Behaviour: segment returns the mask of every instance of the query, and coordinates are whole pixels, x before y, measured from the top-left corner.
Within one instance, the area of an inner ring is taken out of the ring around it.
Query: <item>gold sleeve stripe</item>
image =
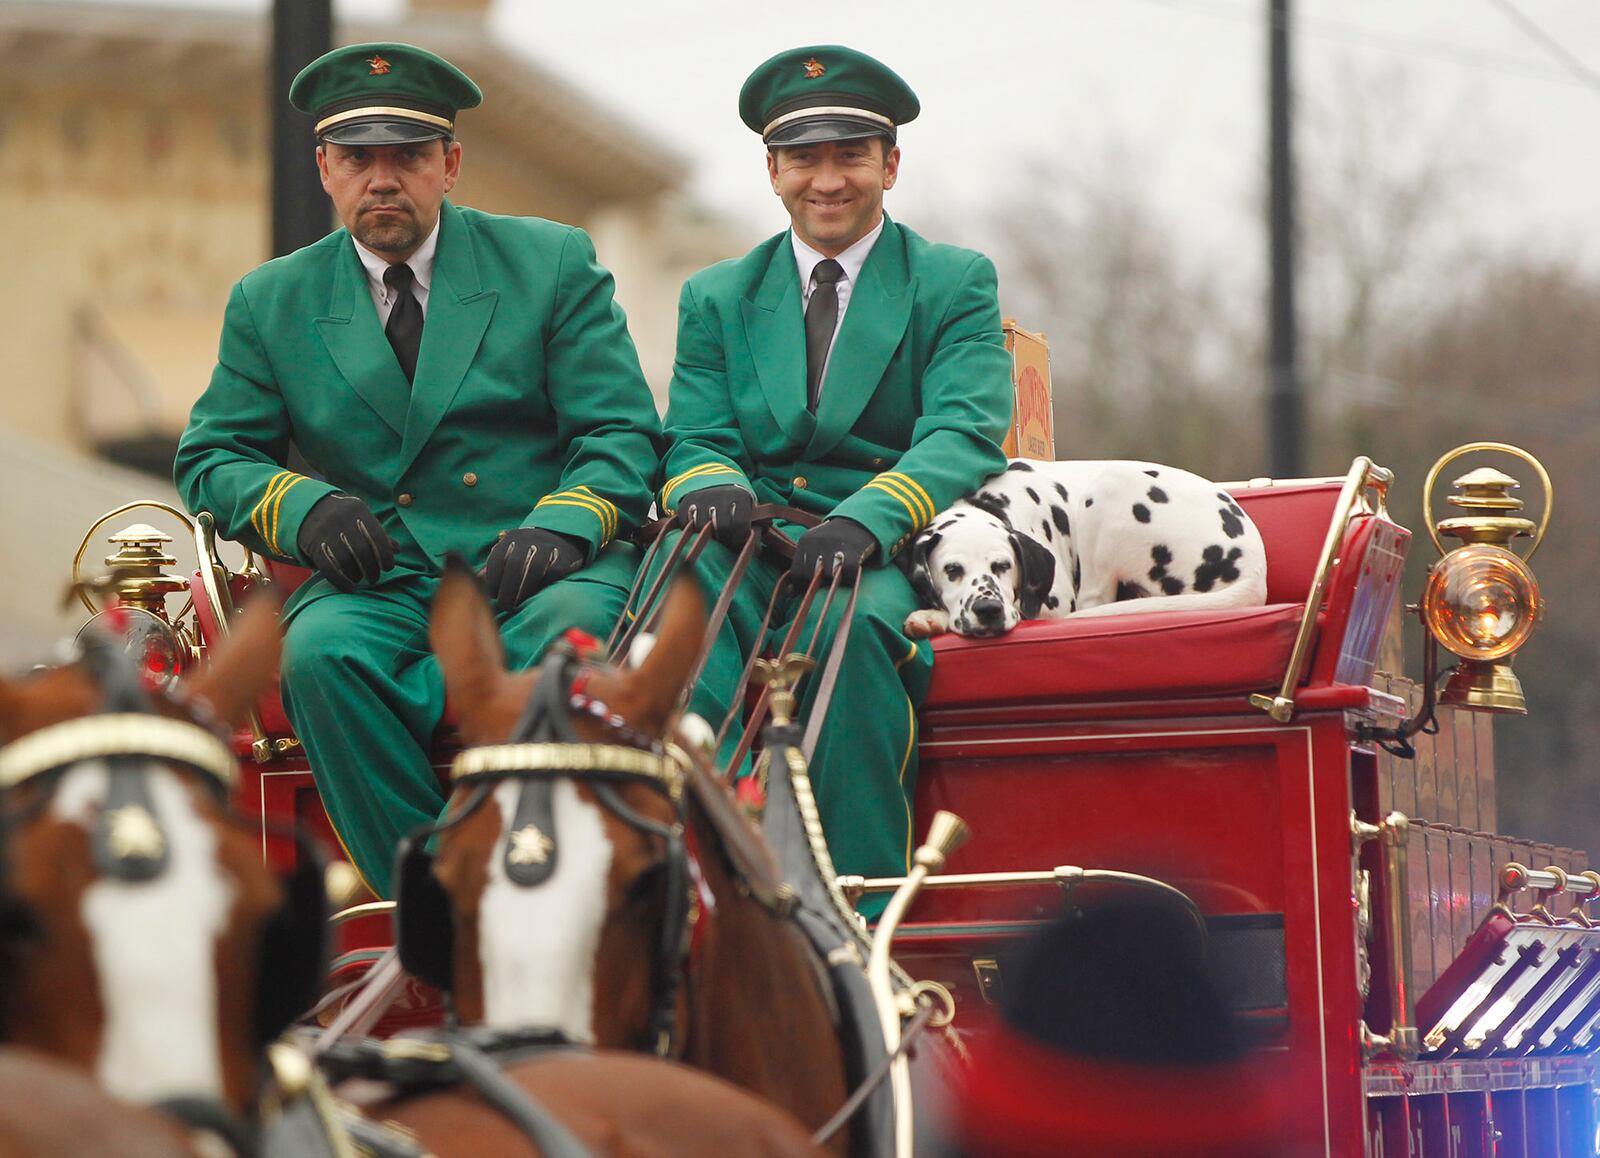
[[[610,535],[614,530],[613,509],[606,501],[576,490],[553,493],[540,500],[536,507],[551,504],[571,505],[583,507],[590,510],[601,519],[603,533]]]
[[[880,475],[875,478],[870,485],[889,490],[907,503],[913,514],[914,529],[919,529],[932,520],[932,509],[925,510],[919,498],[914,491],[896,476],[888,475]]]
[[[927,511],[927,517],[925,521],[931,523],[937,512],[937,508],[924,488],[913,478],[901,472],[886,472],[886,477],[891,477],[902,482],[910,488],[919,496]]]
[[[562,505],[580,506],[590,510],[600,519],[602,534],[607,540],[615,534],[617,522],[616,510],[608,502],[595,496],[582,493],[578,490],[555,492],[541,500],[536,507],[548,504],[555,504],[560,500]]]
[[[606,509],[596,501],[583,496],[565,497],[573,492],[563,492],[562,496],[554,495],[547,496],[536,504],[536,509],[549,505],[558,505],[574,507],[589,512],[600,522],[603,542],[609,542],[614,532],[613,525]]]
[[[305,476],[295,475],[282,486],[278,490],[273,503],[270,527],[270,544],[274,554],[283,554],[277,539],[281,506],[285,495],[300,483],[307,481]]]
[[[687,470],[677,477],[669,479],[661,489],[661,501],[666,502],[678,487],[692,478],[698,478],[702,475],[714,475],[733,472],[733,467],[729,467],[721,462],[703,462],[692,470]]]
[[[588,485],[581,485],[574,488],[577,492],[595,499],[603,504],[611,514],[612,522],[612,533],[615,534],[620,517],[620,512],[616,504],[595,492]]]
[[[904,506],[910,515],[913,523],[913,529],[920,529],[922,522],[920,512],[905,495],[884,482],[875,479],[865,484],[864,489],[878,489],[894,497]]]
[[[731,474],[738,475],[742,473],[732,467],[722,463],[713,462],[700,465],[669,480],[660,491],[663,505],[670,501],[671,493],[684,482],[697,477],[721,474]]]
[[[592,492],[588,487],[580,486],[569,492],[561,492],[559,497],[571,497],[576,499],[587,498],[600,504],[608,516],[609,524],[609,529],[606,533],[608,537],[616,535],[620,516],[618,508],[609,500]]]
[[[280,470],[269,481],[263,491],[263,495],[251,512],[250,521],[263,545],[268,545],[268,534],[264,519],[265,509],[270,502],[279,484],[294,473],[287,470]]]
[[[720,469],[729,469],[726,464],[713,461],[695,466],[668,480],[664,485],[664,489],[671,489],[682,481],[700,474]]]

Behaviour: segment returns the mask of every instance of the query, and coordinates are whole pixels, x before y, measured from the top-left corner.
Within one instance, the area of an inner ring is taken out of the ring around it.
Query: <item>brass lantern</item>
[[[1433,639],[1460,659],[1440,696],[1440,703],[1470,710],[1526,714],[1527,708],[1521,686],[1510,665],[1545,610],[1537,581],[1528,563],[1545,536],[1553,505],[1553,490],[1547,473],[1536,457],[1505,443],[1477,442],[1454,449],[1434,464],[1425,483],[1424,516],[1432,540],[1442,557],[1431,567],[1420,604],[1421,617]],[[1443,468],[1465,454],[1493,450],[1519,458],[1536,471],[1544,491],[1543,511],[1537,523],[1519,513],[1525,504],[1510,493],[1520,486],[1515,478],[1491,467],[1479,467],[1455,479],[1447,502],[1464,513],[1436,522],[1432,509],[1432,491]],[[1520,538],[1532,539],[1520,557],[1511,545]],[[1447,550],[1443,539],[1455,539],[1459,545]]]

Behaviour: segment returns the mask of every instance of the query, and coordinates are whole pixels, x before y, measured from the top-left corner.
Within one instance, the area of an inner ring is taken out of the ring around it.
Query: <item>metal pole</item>
[[[1289,0],[1269,0],[1269,243],[1270,257],[1268,394],[1269,398],[1269,451],[1272,474],[1283,479],[1305,476],[1303,398],[1297,360],[1294,267],[1295,213],[1291,132],[1290,23]]]
[[[273,0],[269,97],[271,189],[271,243],[273,256],[282,256],[319,240],[331,230],[332,212],[314,161],[313,118],[289,106],[288,89],[301,68],[332,48],[331,0]],[[320,473],[306,461],[297,444],[290,442],[286,465],[297,473],[320,478]]]
[[[278,257],[316,241],[330,232],[331,212],[313,160],[312,118],[290,107],[287,96],[290,83],[302,67],[332,47],[331,0],[273,0],[269,105],[271,130],[272,254]]]

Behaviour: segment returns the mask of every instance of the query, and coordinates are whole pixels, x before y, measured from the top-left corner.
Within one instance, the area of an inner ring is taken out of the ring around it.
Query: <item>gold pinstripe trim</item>
[[[536,504],[536,509],[549,505],[562,505],[569,506],[584,510],[593,515],[600,521],[601,525],[603,544],[610,541],[611,535],[607,529],[608,525],[607,517],[602,508],[590,502],[564,498],[547,497]]]
[[[742,474],[738,470],[723,463],[711,462],[692,468],[667,481],[660,492],[663,505],[668,503],[672,492],[684,482],[697,477],[721,474]]]
[[[332,115],[316,123],[314,127],[314,135],[320,136],[328,129],[353,119],[365,116],[383,115],[399,119],[419,122],[448,131],[453,131],[453,122],[446,118],[414,109],[390,106],[370,106],[348,110]]]
[[[610,502],[579,487],[567,491],[555,492],[542,499],[536,507],[566,499],[575,504],[586,504],[600,517],[603,535],[609,540],[616,532],[618,517],[617,510]]]
[[[913,530],[920,529],[923,524],[920,509],[904,494],[887,483],[874,479],[865,484],[864,489],[877,489],[894,497],[906,508],[911,517],[913,524]]]
[[[279,488],[273,502],[271,517],[271,524],[270,541],[273,552],[277,554],[282,554],[277,537],[282,503],[284,498],[294,487],[307,480],[305,476],[296,475]]]
[[[906,822],[905,871],[909,872],[913,854],[912,843],[912,832],[914,825],[909,797],[905,790],[904,776],[909,764],[909,759],[915,747],[917,726],[915,706],[907,695],[908,719],[908,743],[898,775],[901,796],[906,812]]]
[[[263,491],[262,497],[251,511],[250,522],[264,546],[270,542],[265,523],[265,509],[271,501],[280,483],[295,473],[287,470],[280,470],[269,481]]]
[[[894,669],[898,672],[904,665],[912,660],[917,655],[918,649],[917,643],[913,641],[907,654],[899,660],[895,662]]]
[[[927,514],[925,522],[932,522],[937,512],[937,508],[926,491],[914,478],[901,472],[886,472],[883,477],[889,477],[903,483],[918,495],[926,508]]]

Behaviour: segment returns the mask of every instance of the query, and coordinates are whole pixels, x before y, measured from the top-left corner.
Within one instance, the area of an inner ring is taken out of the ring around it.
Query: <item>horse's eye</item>
[[[1001,575],[1010,571],[1012,566],[1011,562],[1007,560],[1000,560],[991,565],[991,572],[996,575]]]
[[[666,867],[665,862],[657,862],[639,874],[628,886],[625,903],[630,906],[642,906],[651,902],[659,892],[665,877]]]
[[[960,581],[965,573],[963,567],[958,564],[950,563],[945,566],[944,571],[946,577],[949,581],[954,582]]]

